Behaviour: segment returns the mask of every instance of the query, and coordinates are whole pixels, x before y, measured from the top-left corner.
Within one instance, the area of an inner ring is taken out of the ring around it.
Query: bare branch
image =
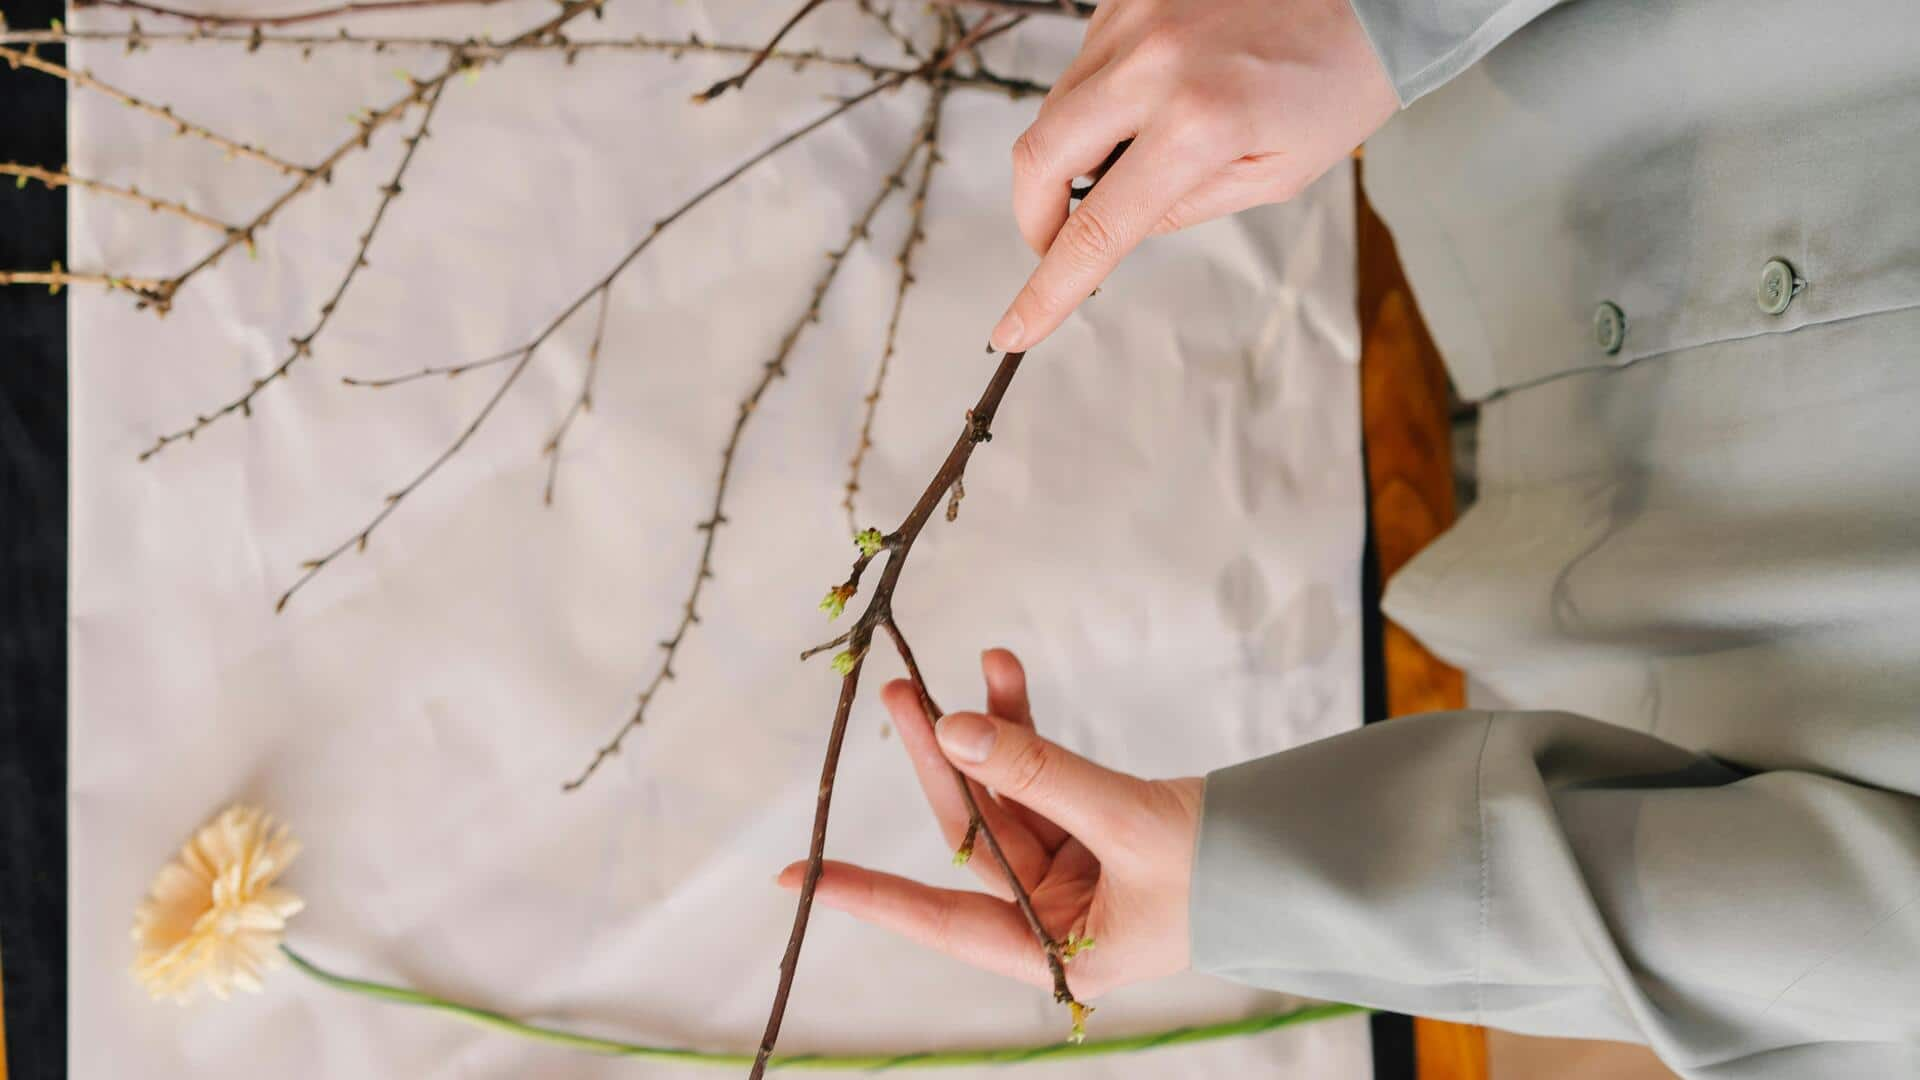
[[[697,103],[708,103],[729,90],[742,87],[755,71],[767,61],[780,41],[799,23],[820,6],[823,0],[804,0],[800,8],[792,14],[765,45],[755,53],[744,68],[734,75],[716,82],[705,90],[693,96],[692,100]]]
[[[403,500],[442,467],[470,439],[525,370],[538,348],[567,320],[611,285],[667,228],[760,163],[885,90],[896,88],[917,72],[932,73],[951,58],[949,54],[914,71],[878,82],[769,144],[703,188],[658,221],[602,277],[555,316],[536,336],[510,354],[518,358],[498,389],[456,441],[401,490],[389,495],[385,506],[368,524],[321,558],[304,563],[305,573],[280,597],[275,610],[282,610],[295,592],[349,549],[363,549],[373,530],[386,519]],[[558,23],[588,9],[595,0],[574,0],[564,8],[561,15],[524,36],[544,35],[557,27]],[[465,60],[457,55],[443,75],[420,86],[433,87],[455,72]],[[777,361],[769,365],[768,384],[780,369]],[[711,530],[720,523],[717,516],[701,527]],[[604,750],[596,762],[618,749]],[[742,407],[750,413],[754,397]],[[1003,24],[1001,29],[1010,28],[1018,19]]]
[[[967,412],[965,423],[952,449],[900,527],[886,538],[887,562],[866,609],[851,629],[840,695],[835,714],[817,798],[811,846],[790,936],[780,968],[780,976],[768,1022],[749,1080],[760,1080],[777,1041],[824,860],[824,840],[840,749],[862,666],[875,628],[887,625],[892,619],[891,600],[914,544],[945,494],[963,474],[975,448],[991,438],[991,422],[1025,354],[1005,354],[974,408]],[[1057,959],[1058,948],[1042,927],[1037,935],[1048,943],[1048,957]],[[1063,1002],[1073,1002],[1062,979],[1055,987]]]
[[[938,5],[962,6],[1006,14],[1060,16],[1084,19],[1092,15],[1096,5],[1080,0],[929,0]]]
[[[461,51],[473,62],[495,62],[515,52],[559,52],[572,56],[600,53],[659,54],[676,60],[687,55],[749,58],[757,54],[763,46],[707,41],[695,35],[672,37],[569,38],[558,34],[520,42],[495,42],[489,39],[422,36],[360,36],[343,31],[337,34],[279,34],[199,29],[171,32],[135,30],[0,30],[0,45],[62,45],[72,42],[119,43],[135,49],[156,45],[207,45],[219,47],[298,49],[306,56],[319,49],[363,49],[375,52],[406,50]],[[990,72],[945,70],[924,76],[915,69],[871,62],[862,57],[809,49],[775,49],[767,58],[803,71],[816,67],[860,72],[877,79],[906,74],[917,79],[936,79],[955,89],[979,89],[1005,93],[1014,98],[1043,95],[1051,88],[1046,84],[996,75]]]
[[[45,285],[54,295],[68,285],[102,286],[112,290],[123,290],[138,296],[150,298],[158,294],[164,283],[158,279],[122,276],[104,273],[66,271],[57,261],[46,271],[0,271],[0,286],[15,285]]]
[[[1018,906],[1046,959],[1053,982],[1053,992],[1056,1003],[1072,1005],[1076,1000],[1068,986],[1063,955],[1063,943],[1054,937],[1040,919],[1030,896],[981,811],[972,785],[963,773],[949,762],[949,767],[968,811],[968,827],[960,849],[963,854],[970,854],[976,837],[984,838],[991,854],[1002,871]],[[931,696],[911,649],[893,617],[889,615],[882,624],[894,643],[930,722],[937,723],[943,714]]]
[[[913,60],[922,60],[922,54],[910,34],[898,27],[893,18],[894,10],[892,5],[883,8],[874,0],[857,0],[858,7],[874,21],[899,45],[906,56]]]
[[[512,361],[518,358],[520,350],[515,349],[476,360],[446,365],[429,366],[407,374],[389,377],[369,377],[343,376],[341,380],[344,385],[365,388],[384,388],[438,376],[454,378],[471,371]]]
[[[280,363],[265,376],[254,380],[246,391],[207,414],[197,416],[194,422],[176,431],[159,436],[153,444],[139,454],[139,460],[146,461],[172,443],[193,438],[220,418],[236,413],[250,418],[254,399],[269,385],[284,378],[297,361],[311,355],[312,343],[328,324],[359,271],[369,265],[366,255],[392,203],[403,192],[402,183],[421,141],[429,136],[429,125],[447,84],[440,82],[428,93],[420,122],[414,134],[405,140],[406,148],[388,183],[381,188],[381,196],[367,229],[360,235],[355,254],[331,295],[320,307],[318,320],[306,334],[290,339],[290,350]]]
[[[256,232],[266,227],[283,208],[310,189],[318,181],[330,181],[334,167],[347,156],[369,146],[373,133],[400,118],[453,76],[483,63],[455,49],[440,73],[423,81],[409,76],[409,91],[378,111],[365,112],[357,122],[357,132],[336,147],[319,164],[301,173],[297,181],[266,207],[254,219],[186,269],[167,281],[155,306],[164,315],[177,291],[198,273],[215,264],[241,241],[251,247]],[[565,0],[558,14],[514,38],[510,44],[544,39],[557,32],[573,19],[591,10],[598,10],[603,0]]]
[[[226,137],[203,126],[177,116],[169,106],[154,104],[100,80],[87,71],[73,68],[42,58],[30,47],[23,51],[0,46],[0,57],[13,69],[24,67],[66,80],[73,85],[100,93],[129,107],[161,120],[174,128],[177,134],[200,138],[220,148],[230,156],[250,159],[269,165],[288,175],[311,176],[313,170],[278,157],[256,146]]]
[[[155,305],[161,314],[165,313],[179,289],[198,274],[216,263],[227,253],[243,243],[252,251],[256,233],[271,223],[279,212],[321,180],[330,180],[333,168],[347,156],[370,145],[372,134],[397,119],[439,89],[453,72],[451,64],[449,70],[430,80],[413,83],[408,93],[377,112],[362,115],[356,134],[335,148],[314,168],[301,173],[295,183],[269,204],[250,221],[197,261],[167,281],[163,298]]]
[[[923,144],[917,137],[851,226],[843,246],[829,254],[827,264],[814,285],[808,305],[784,334],[773,356],[740,403],[731,432],[723,448],[721,464],[710,510],[699,526],[705,537],[680,617],[671,635],[660,642],[663,654],[655,672],[638,697],[635,709],[605,744],[599,748],[580,774],[563,786],[569,792],[585,784],[606,760],[618,753],[627,734],[644,722],[647,708],[663,684],[673,678],[672,664],[693,625],[698,622],[698,603],[707,581],[713,577],[713,555],[718,527],[728,522],[724,512],[736,455],[748,425],[774,381],[783,375],[793,350],[804,330],[818,320],[825,296],[854,245],[867,237],[870,225],[886,200],[903,187],[905,174]]]
[[[594,333],[587,352],[587,361],[580,389],[544,449],[549,461],[543,501],[547,506],[552,504],[563,443],[575,419],[580,413],[591,409],[593,386],[605,333],[611,290],[602,290]]]
[[[761,1080],[773,1051],[791,992],[793,980],[823,865],[826,832],[839,759],[871,632],[870,626],[856,630],[850,653],[853,659],[843,679],[829,734],[827,749],[817,790],[816,806],[810,838],[808,863],[796,906],[793,926],[780,966],[780,975],[767,1027],[749,1074],[749,1080]]]
[[[151,211],[172,214],[195,224],[225,232],[231,231],[233,226],[191,209],[183,204],[142,193],[136,188],[122,187],[102,181],[76,176],[66,169],[52,169],[17,163],[0,163],[0,176],[14,176],[22,188],[30,180],[38,181],[51,190],[66,187],[78,188],[135,202]]]
[[[303,573],[280,597],[274,606],[278,614],[297,592],[329,565],[349,550],[364,551],[374,530],[388,518],[406,498],[432,477],[448,461],[459,452],[479,429],[525,370],[534,355],[534,346],[529,345],[519,355],[518,360],[491,397],[453,442],[402,488],[385,496],[382,508],[361,528],[325,554],[302,564]]]
[[[499,0],[354,0],[329,6],[276,15],[233,15],[174,8],[141,0],[73,0],[73,9],[104,8],[125,10],[185,20],[204,26],[240,26],[255,27],[282,26],[354,15],[453,6],[489,6]]]
[[[912,263],[914,253],[924,237],[924,218],[932,174],[941,157],[938,144],[940,111],[946,95],[945,87],[936,87],[929,102],[928,120],[923,128],[922,141],[926,148],[912,201],[908,227],[896,262],[899,269],[898,282],[885,333],[882,354],[869,391],[864,400],[864,413],[854,453],[849,462],[849,475],[845,485],[843,504],[850,531],[859,528],[855,500],[860,484],[865,457],[873,445],[872,434],[878,407],[896,348],[898,331],[907,294],[914,281]]]

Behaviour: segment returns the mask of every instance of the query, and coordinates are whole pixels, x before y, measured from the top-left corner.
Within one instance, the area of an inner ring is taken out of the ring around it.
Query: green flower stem
[[[1149,1034],[1015,1047],[898,1053],[775,1055],[769,1067],[782,1069],[879,1071],[895,1069],[999,1065],[1097,1057],[1256,1034],[1309,1022],[1369,1012],[1364,1007],[1342,1004],[1321,1004],[1211,1024],[1178,1027]],[[373,998],[443,1012],[469,1023],[551,1045],[606,1055],[732,1067],[750,1066],[755,1055],[636,1044],[563,1031],[526,1023],[505,1015],[406,988],[339,975],[317,966],[284,945],[283,951],[297,969],[329,987]]]

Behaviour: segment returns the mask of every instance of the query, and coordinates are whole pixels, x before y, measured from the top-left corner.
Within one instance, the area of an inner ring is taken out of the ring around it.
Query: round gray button
[[[1796,294],[1806,284],[1798,278],[1792,266],[1784,260],[1776,258],[1768,261],[1762,269],[1757,291],[1757,303],[1761,310],[1768,315],[1780,315],[1787,310]]]
[[[1594,342],[1608,355],[1618,354],[1623,346],[1626,329],[1625,315],[1617,305],[1609,301],[1602,301],[1595,309],[1593,321]]]

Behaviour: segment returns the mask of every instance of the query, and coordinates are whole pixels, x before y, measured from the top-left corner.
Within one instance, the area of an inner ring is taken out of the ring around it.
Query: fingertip
[[[981,651],[981,663],[983,675],[991,682],[1010,682],[1022,679],[1024,675],[1023,665],[1012,651],[1003,647],[992,647]]]
[[[937,727],[936,734],[940,747],[949,760],[960,766],[978,765],[986,761],[991,754],[997,734],[998,725],[994,719],[984,714],[973,712],[948,713]]]
[[[896,727],[904,734],[929,728],[931,721],[917,690],[908,680],[894,680],[881,690],[882,703]]]
[[[889,709],[897,711],[900,707],[919,708],[918,693],[909,679],[894,679],[885,684],[881,691],[882,699]]]
[[[782,869],[776,876],[775,883],[778,887],[789,890],[797,890],[802,884],[806,867],[806,862],[795,862]]]

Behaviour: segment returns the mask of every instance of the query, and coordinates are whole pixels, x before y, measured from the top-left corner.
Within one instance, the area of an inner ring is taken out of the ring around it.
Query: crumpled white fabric
[[[496,371],[367,392],[337,380],[470,359],[518,343],[601,274],[666,208],[864,78],[769,67],[744,92],[695,108],[686,95],[732,70],[728,60],[586,53],[519,57],[453,84],[356,285],[308,362],[262,396],[251,420],[231,419],[142,465],[136,452],[268,370],[331,289],[402,147],[392,128],[261,234],[257,262],[237,253],[191,283],[164,321],[93,290],[72,297],[71,1051],[74,1075],[337,1077],[712,1075],[549,1049],[335,992],[283,971],[262,995],[182,1009],[149,1001],[129,976],[128,920],[152,873],[207,814],[234,799],[268,806],[306,846],[286,882],[309,900],[289,939],[319,962],[526,1017],[610,1035],[739,1050],[757,1041],[793,906],[770,876],[803,849],[837,678],[795,654],[830,632],[815,604],[852,556],[838,500],[892,291],[905,199],[882,213],[745,437],[702,619],[643,730],[583,792],[558,790],[628,711],[687,587],[726,429],[821,265],[921,117],[921,89],[885,95],[762,167],[672,229],[618,284],[593,410],[572,431],[553,508],[542,508],[543,444],[577,387],[591,318],[566,327],[466,450],[375,533],[369,551],[330,568],[276,618],[271,605],[304,560],[334,546],[455,435],[497,384]],[[978,705],[977,649],[1005,643],[1026,658],[1044,731],[1110,764],[1157,775],[1195,773],[1356,725],[1360,703],[1357,572],[1363,522],[1357,414],[1350,175],[1343,167],[1295,202],[1150,243],[1025,366],[971,471],[960,521],[930,528],[896,605],[942,702]],[[862,498],[866,520],[890,528],[922,487],[991,369],[983,336],[1032,264],[1006,209],[1008,147],[1034,105],[956,91],[920,264]],[[1041,1042],[1064,1034],[1065,1018],[1044,993],[1008,984],[820,909],[806,947],[783,1050],[881,1050]],[[349,113],[401,90],[395,70],[431,71],[432,54],[158,47],[131,57],[105,46],[75,48],[75,61],[208,125],[313,160],[349,132]],[[286,182],[94,95],[73,95],[72,166],[244,221]],[[870,690],[853,715],[830,836],[831,854],[942,883],[961,883]],[[1043,1077],[1366,1076],[1365,1023],[1351,1019],[1153,1055],[1024,1068]],[[71,266],[165,275],[212,243],[190,224],[80,195],[73,204]],[[1286,1000],[1190,976],[1100,1001],[1096,1036],[1284,1008]],[[759,41],[785,11],[616,0],[575,36],[692,29],[711,39]],[[510,34],[548,16],[552,4],[519,2],[359,22],[361,30]],[[1071,54],[1078,28],[1037,19],[990,50],[1005,69],[1047,79]],[[851,6],[828,5],[795,39],[891,55]],[[899,667],[882,648],[869,687]]]

